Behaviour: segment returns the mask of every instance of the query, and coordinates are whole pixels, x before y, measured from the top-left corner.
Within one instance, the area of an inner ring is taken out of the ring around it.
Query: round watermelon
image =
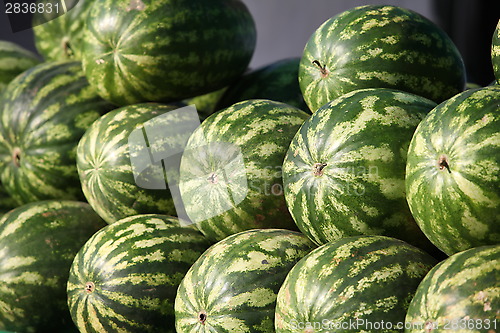
[[[8,83],[14,79],[18,75],[32,67],[40,63],[39,58],[32,52],[12,42],[0,40],[0,95]]]
[[[439,103],[464,90],[466,80],[464,63],[460,54],[450,38],[434,23],[417,13],[400,7],[384,5],[368,5],[358,7],[342,12],[323,23],[311,36],[305,47],[299,69],[299,82],[305,100],[310,109],[314,112],[323,105],[345,93],[359,89],[380,87],[404,90],[427,98]]]
[[[251,99],[267,99],[282,102],[298,108],[309,113],[309,109],[305,103],[298,82],[298,74],[300,58],[289,58],[281,60],[275,62],[246,73],[234,83],[230,85],[218,101],[216,109],[220,110],[239,102]]]
[[[448,255],[474,247],[500,243],[500,179],[499,175],[500,161],[500,86],[490,86],[480,89],[471,89],[457,95],[433,109],[419,125],[409,145],[406,172],[406,190],[408,203],[412,213],[420,227],[432,243]]]
[[[4,215],[0,220],[0,329],[26,333],[45,332],[60,332],[73,326],[66,302],[66,285],[73,258],[88,239],[105,224],[87,203],[72,201],[57,201],[51,200],[27,204],[19,207]]]
[[[470,249],[454,254],[431,269],[419,285],[409,307],[406,317],[408,329],[404,332],[419,332],[423,333],[430,332],[434,333],[456,331],[472,333],[485,333],[496,332],[500,327],[499,317],[500,307],[500,244],[495,245],[483,246]]]
[[[188,126],[198,126],[199,118],[195,124],[189,123],[188,112],[169,113],[179,108],[176,104],[168,105],[153,103],[143,103],[119,108],[104,115],[92,124],[79,142],[77,150],[77,166],[83,192],[88,202],[105,221],[112,223],[128,216],[151,213],[175,215],[176,211],[171,191],[167,186],[167,180],[163,174],[167,170],[164,163],[177,157],[180,162],[180,153],[193,129]],[[162,147],[167,144],[174,145],[174,153],[163,152]],[[147,175],[138,179],[139,173]]]
[[[210,245],[205,237],[191,226],[182,228],[177,218],[162,215],[146,214],[128,217],[105,227],[93,235],[80,250],[74,259],[71,269],[67,286],[69,308],[74,322],[81,333],[109,333],[174,332],[174,303],[177,287],[190,267]]]
[[[278,293],[276,309],[275,326],[277,333],[300,332],[363,332],[367,333],[396,332],[403,332],[405,315],[411,300],[421,280],[436,263],[434,258],[417,248],[397,239],[383,236],[352,236],[325,244],[309,253],[291,269]]]
[[[494,74],[496,79],[496,83],[500,84],[500,19],[499,19],[498,23],[493,35],[492,41],[491,52],[491,56]]]
[[[89,85],[82,71],[80,62],[62,61],[44,63],[31,68],[14,79],[6,88],[0,101],[0,181],[10,195],[19,204],[48,199],[75,199],[84,200],[76,168],[75,152],[78,141],[90,125],[103,114],[114,107],[101,99]]]
[[[46,61],[69,60],[81,60],[82,42],[86,19],[90,6],[95,0],[66,0],[58,4],[61,7],[56,7],[51,11],[37,11],[33,17],[33,32],[35,45],[39,53],[43,56]],[[52,7],[56,4],[52,2]],[[55,12],[59,8],[59,13]]]
[[[220,240],[232,234],[245,230],[259,228],[275,228],[296,229],[285,203],[282,184],[281,167],[285,153],[293,136],[300,126],[308,117],[307,113],[284,103],[267,100],[250,100],[241,102],[208,117],[193,133],[189,139],[181,161],[179,190],[189,219],[208,237],[213,240]]]
[[[413,219],[405,197],[405,172],[407,148],[417,125],[436,104],[430,100],[406,92],[384,88],[369,88],[355,91],[335,99],[318,110],[304,123],[291,142],[283,164],[283,180],[287,205],[298,227],[315,243],[322,244],[347,236],[371,234],[384,235],[402,239],[430,251],[434,251],[433,247],[422,233]]]
[[[277,293],[287,274],[294,264],[315,247],[304,235],[297,232],[280,229],[254,229],[229,236],[211,247],[193,264],[179,286],[175,302],[176,329],[178,333],[197,332],[239,333],[245,332],[262,333],[274,332],[274,315]]]
[[[253,54],[256,42],[256,32],[253,18],[244,3],[239,0],[106,0],[96,2],[90,9],[84,34],[83,57],[83,66],[91,84],[99,92],[102,97],[119,105],[125,105],[142,102],[167,102],[176,101],[210,92],[228,85],[245,71]]]

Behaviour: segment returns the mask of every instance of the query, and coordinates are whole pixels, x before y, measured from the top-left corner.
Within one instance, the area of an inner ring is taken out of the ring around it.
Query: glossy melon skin
[[[3,96],[0,100],[0,181],[10,195],[19,204],[49,199],[84,200],[75,162],[75,151],[78,142],[89,126],[102,115],[113,108],[111,104],[101,99],[89,84],[82,71],[80,62],[74,61],[45,62],[29,69],[11,81],[4,91]]]
[[[405,182],[408,203],[413,216],[429,240],[442,251],[449,255],[474,247],[485,245],[492,245],[500,243],[500,180],[498,173],[500,162],[500,87],[495,85],[479,89],[470,89],[435,107],[418,126],[409,146]]]
[[[66,302],[66,285],[72,261],[81,247],[93,234],[106,225],[87,203],[72,201],[61,201],[49,200],[23,205],[4,215],[0,220],[0,330],[7,330],[19,332],[59,332],[73,326]]]
[[[144,214],[125,218],[105,227],[93,235],[78,252],[71,266],[67,287],[69,309],[74,322],[82,333],[121,332],[139,333],[146,332],[165,332],[174,333],[174,303],[177,287],[190,267],[211,244],[203,235],[192,226],[182,227],[177,218],[163,215],[151,214]]]
[[[32,67],[40,63],[40,59],[34,53],[14,43],[7,41],[0,41],[0,95],[8,83],[18,75]]]
[[[358,7],[342,12],[323,23],[311,36],[305,47],[299,71],[299,82],[306,103],[313,112],[330,101],[348,92],[358,89],[377,87],[399,89],[425,97],[439,103],[464,90],[466,81],[464,64],[461,55],[449,37],[435,24],[419,14],[401,7],[378,5],[367,5]]]
[[[431,268],[437,263],[435,259],[423,251],[400,240],[383,236],[354,236],[340,239],[323,245],[306,255],[291,269],[278,293],[275,320],[276,333],[317,332],[360,332],[372,333],[404,332],[404,325],[397,326],[404,322],[407,309],[420,282]]]
[[[134,1],[126,0],[97,1],[90,11],[84,36],[83,66],[91,84],[106,99],[118,105],[126,105],[144,102],[169,102],[176,101],[210,92],[228,85],[246,70],[254,51],[256,40],[255,24],[252,17],[244,3],[239,0],[153,0]]]
[[[43,56],[46,61],[71,60],[81,60],[82,56],[82,45],[86,19],[90,7],[95,0],[65,0],[65,5],[67,12],[59,16],[55,17],[55,10],[50,13],[46,12],[34,14],[33,22],[34,24],[33,29],[35,45],[39,53]],[[61,3],[59,3],[59,8],[62,13]]]
[[[417,125],[436,104],[428,99],[402,91],[383,88],[374,88],[354,91],[335,99],[318,110],[303,124],[292,140],[283,163],[283,177],[285,197],[290,212],[301,231],[317,244],[324,244],[346,236],[363,235],[385,235],[401,239],[431,252],[436,250],[419,229],[408,207],[405,190],[405,173],[407,149]]]
[[[485,333],[497,331],[500,324],[498,320],[500,305],[500,245],[490,245],[469,249],[455,254],[433,267],[421,282],[410,304],[406,318],[406,322],[412,325],[405,332],[409,333],[426,332],[450,332],[450,330],[460,330],[472,333]]]
[[[307,112],[310,112],[303,98],[298,81],[298,75],[300,58],[286,58],[261,67],[246,73],[233,84],[228,87],[217,103],[217,109],[223,109],[242,101],[252,99],[267,99],[288,104]]]
[[[282,229],[253,229],[229,236],[211,247],[194,263],[180,284],[175,301],[176,327],[178,333],[195,332],[244,333],[274,332],[273,325],[277,293],[287,274],[294,264],[313,249],[316,246],[300,233]]]
[[[220,89],[201,95],[186,99],[187,100],[182,101],[188,105],[194,105],[197,111],[200,116],[200,120],[204,120],[210,115],[218,111],[217,104],[220,99],[228,87],[227,86]]]
[[[160,117],[179,108],[176,104],[142,103],[123,107],[111,111],[94,122],[82,137],[77,147],[77,166],[83,192],[88,202],[106,222],[112,223],[129,216],[152,213],[159,214],[176,215],[176,211],[170,190],[167,186],[167,180],[162,175],[160,180],[164,188],[153,188],[137,182],[134,173],[131,156],[137,156],[137,151],[152,151],[150,146],[137,144],[132,146],[137,150],[131,154],[130,138],[133,132],[139,129],[144,129],[146,124],[151,128],[159,129],[157,138],[149,137],[145,134],[144,139],[151,140],[150,145],[162,147],[162,140],[168,140],[168,135],[172,127],[184,126],[184,119],[180,114],[176,119]],[[161,165],[161,160],[154,162],[150,160],[151,156],[147,154],[143,162],[149,165]],[[187,138],[177,137],[178,144],[182,145]],[[186,129],[184,137],[188,136],[190,129]]]
[[[235,104],[208,117],[193,133],[189,139],[181,160],[179,189],[188,217],[204,235],[213,240],[218,241],[232,234],[246,230],[259,228],[280,228],[297,230],[288,210],[284,200],[281,166],[287,149],[294,134],[309,115],[301,110],[281,102],[266,100],[249,100]]]

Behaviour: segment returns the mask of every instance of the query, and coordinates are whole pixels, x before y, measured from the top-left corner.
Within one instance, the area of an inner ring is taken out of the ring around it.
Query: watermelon
[[[12,42],[0,40],[0,95],[8,83],[18,75],[32,67],[40,63],[39,58],[32,52]]]
[[[289,58],[277,61],[246,73],[226,90],[218,102],[216,109],[221,109],[226,108],[238,102],[251,99],[267,99],[282,102],[298,108],[309,113],[309,109],[305,103],[298,82],[298,74],[300,58]]]
[[[303,258],[291,269],[279,291],[277,298],[275,325],[276,333],[295,332],[403,332],[405,315],[411,300],[419,284],[429,270],[436,264],[436,260],[423,251],[400,240],[388,237],[371,235],[346,237],[323,245],[311,252]]]
[[[68,303],[72,318],[81,333],[93,332],[97,333],[128,332],[134,333],[147,332],[174,332],[174,303],[177,287],[190,267],[210,245],[207,239],[192,226],[182,227],[177,218],[164,215],[144,214],[125,218],[102,229],[93,235],[80,250],[74,259],[67,284]]]
[[[6,330],[26,333],[41,332],[59,332],[73,325],[66,301],[66,285],[73,258],[88,239],[105,224],[88,204],[82,202],[46,200],[21,206],[4,215],[0,220],[0,330]]]
[[[0,102],[0,181],[10,195],[19,204],[49,199],[84,200],[76,168],[75,152],[78,141],[92,122],[114,107],[101,99],[89,85],[81,69],[81,63],[72,61],[61,62],[48,62],[33,67],[14,79],[7,87]]]
[[[57,16],[55,10],[50,12],[46,11],[35,13],[33,19],[33,28],[34,40],[36,48],[46,61],[69,60],[80,60],[82,56],[82,45],[83,35],[86,19],[90,6],[95,1],[91,0],[66,0],[58,5],[65,5],[64,14]],[[60,7],[61,12],[64,10]]]
[[[238,0],[106,0],[96,2],[90,9],[84,34],[83,57],[83,66],[91,84],[104,98],[118,105],[125,105],[143,102],[172,102],[214,91],[229,84],[243,73],[247,67],[254,52],[256,41],[256,28],[252,17],[244,3]]]
[[[348,93],[324,105],[307,120],[293,138],[283,163],[283,177],[285,197],[290,212],[301,231],[317,244],[323,244],[346,236],[363,235],[385,235],[401,239],[430,251],[434,251],[433,247],[422,233],[413,219],[405,197],[405,172],[407,148],[417,125],[436,104],[428,99],[406,92],[384,88],[368,88]]]
[[[496,80],[497,83],[500,84],[500,18],[499,20],[495,30],[492,38],[491,55],[493,69]]]
[[[451,40],[442,29],[418,13],[400,7],[384,5],[366,5],[347,10],[327,20],[313,33],[306,45],[301,60],[299,72],[299,82],[306,103],[313,112],[328,102],[346,93],[357,89],[383,87],[402,90],[422,96],[439,103],[462,91],[466,84],[465,68],[461,55]]]
[[[249,100],[235,104],[208,117],[194,132],[189,139],[181,161],[179,189],[186,212],[191,222],[196,223],[199,230],[212,240],[220,240],[232,234],[246,230],[260,228],[274,228],[297,229],[284,202],[281,167],[285,153],[293,136],[303,122],[308,118],[308,114],[296,108],[280,102],[265,100]]]
[[[302,233],[281,229],[254,229],[232,235],[210,247],[191,267],[179,286],[175,302],[176,329],[178,333],[197,332],[239,333],[244,332],[273,332],[274,312],[278,290],[292,266],[315,247]]]
[[[420,227],[429,239],[440,249],[448,255],[474,247],[500,243],[500,86],[490,86],[479,89],[471,89],[457,95],[433,109],[419,125],[412,139],[408,152],[406,172],[406,190],[408,203],[412,213]]]
[[[473,248],[454,254],[431,269],[419,285],[409,307],[406,317],[407,328],[406,332],[447,332],[451,330],[470,333],[489,332],[497,332],[500,326],[500,244]]]
[[[79,142],[77,152],[77,166],[84,195],[89,203],[106,222],[112,223],[128,216],[152,213],[172,215],[177,214],[173,197],[164,175],[167,170],[165,163],[169,161],[180,161],[180,154],[190,134],[201,122],[195,112],[193,124],[192,113],[173,104],[142,103],[116,109],[104,115],[90,127]],[[138,177],[139,169],[132,161],[138,162],[144,167],[145,178]],[[174,153],[170,155],[164,151],[164,145],[173,145]],[[154,176],[148,178],[148,172]],[[132,136],[138,140],[132,141]]]
[[[200,117],[200,120],[204,120],[210,115],[218,111],[217,104],[220,99],[228,87],[227,86],[220,89],[201,95],[186,99],[183,102],[188,105],[194,105]]]

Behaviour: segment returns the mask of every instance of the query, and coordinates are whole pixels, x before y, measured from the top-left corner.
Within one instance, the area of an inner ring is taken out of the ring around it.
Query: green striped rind
[[[478,333],[497,332],[500,322],[500,245],[493,245],[474,248],[453,255],[438,264],[427,274],[418,287],[407,313],[406,320],[409,328],[404,332],[449,332],[452,328],[456,332]]]
[[[472,89],[482,88],[483,86],[480,85],[473,82],[467,82],[466,85],[465,90]]]
[[[73,326],[66,302],[66,284],[71,263],[81,246],[98,230],[106,225],[87,203],[73,201],[42,201],[21,206],[9,212],[0,219],[0,330],[7,330],[30,333],[37,332],[60,332],[63,328]]]
[[[28,50],[14,43],[7,41],[0,41],[0,93],[6,86],[6,85],[18,75],[32,67],[40,63],[39,58],[34,54]]]
[[[130,157],[129,142],[129,136],[135,129],[143,127],[144,123],[154,119],[156,128],[167,128],[176,124],[165,123],[163,118],[154,118],[177,108],[177,106],[152,103],[144,103],[119,108],[108,113],[96,121],[83,136],[78,145],[77,154],[77,165],[83,192],[87,200],[100,216],[108,223],[112,223],[125,217],[139,214],[154,213],[175,215],[176,211],[169,190],[152,190],[139,187],[135,181]],[[183,120],[179,117],[180,124]],[[171,122],[173,118],[168,118]]]
[[[300,58],[290,58],[277,61],[257,69],[245,74],[227,89],[215,108],[219,110],[230,106],[238,102],[251,99],[267,99],[282,102],[298,108],[309,113],[309,109],[305,103],[300,88],[298,81],[298,74]]]
[[[177,218],[162,215],[147,214],[129,217],[107,226],[92,236],[78,253],[72,264],[67,287],[69,308],[74,322],[82,333],[93,332],[97,333],[128,332],[174,332],[174,303],[177,287],[190,267],[210,245],[207,239],[192,227],[181,227]]]
[[[119,105],[124,105],[148,101],[165,102],[176,101],[210,92],[228,85],[245,71],[255,48],[256,34],[253,18],[244,4],[239,0],[108,0],[97,2],[91,9],[88,17],[84,40],[83,65],[90,82],[103,97]]]
[[[439,248],[448,255],[474,247],[500,243],[500,86],[491,86],[480,89],[471,89],[452,98],[433,109],[418,127],[409,147],[406,174],[406,187],[407,199],[412,213],[420,227],[429,239]],[[449,169],[439,166],[441,158],[446,159]]]
[[[82,58],[81,53],[85,23],[88,12],[93,0],[66,0],[59,3],[60,16],[55,17],[55,8],[50,14],[46,11],[40,13],[38,12],[34,14],[33,23],[34,42],[39,53],[43,56],[46,61],[67,60],[71,59],[78,60]],[[65,12],[66,8],[70,10]]]
[[[374,88],[351,92],[330,102],[316,112],[304,124],[293,138],[283,163],[283,178],[287,205],[298,227],[312,240],[318,244],[323,244],[347,236],[370,234],[377,234],[395,237],[430,250],[431,245],[419,229],[412,217],[405,198],[405,169],[407,148],[417,125],[436,104],[422,97],[400,91],[383,88]],[[327,164],[321,171],[322,175],[314,175],[319,164]]]
[[[245,230],[257,228],[274,228],[297,229],[286,207],[284,198],[281,171],[282,162],[291,139],[300,126],[309,117],[305,112],[283,103],[267,100],[250,100],[241,102],[208,117],[191,136],[182,157],[179,188],[188,216],[207,237],[216,240],[220,240],[232,234]]]
[[[227,89],[227,86],[212,92],[184,100],[185,104],[190,105],[194,105],[200,117],[200,120],[204,120],[210,115],[217,111],[217,104],[219,100]]]
[[[47,199],[83,199],[75,161],[76,148],[78,141],[90,125],[104,113],[113,108],[110,104],[101,99],[89,85],[81,69],[81,62],[47,62],[36,66],[14,79],[6,88],[0,101],[0,181],[8,192],[19,204]]]
[[[492,40],[491,55],[492,62],[494,74],[498,85],[500,82],[500,18],[497,25],[497,26],[494,32]]]
[[[303,234],[281,229],[255,229],[230,236],[214,245],[201,256],[189,270],[179,287],[175,303],[176,329],[178,333],[195,332],[241,333],[273,332],[274,313],[277,293],[287,274],[294,264],[315,247]]]
[[[438,103],[462,91],[465,85],[465,70],[462,58],[452,41],[439,27],[419,14],[406,9],[392,6],[369,5],[351,9],[334,16],[319,27],[310,38],[305,47],[299,71],[300,86],[307,104],[313,112],[326,103],[343,94],[357,89],[381,87],[404,90],[430,99]],[[324,76],[320,67],[324,67]],[[320,62],[315,66],[314,61]]]
[[[295,332],[402,332],[404,329],[396,329],[396,324],[404,322],[407,309],[420,281],[436,262],[433,258],[419,249],[397,239],[381,236],[355,236],[344,238],[324,245],[314,250],[302,259],[291,269],[278,293],[276,310],[275,325],[276,333]],[[348,326],[353,323],[359,326]],[[387,325],[381,327],[383,321]]]

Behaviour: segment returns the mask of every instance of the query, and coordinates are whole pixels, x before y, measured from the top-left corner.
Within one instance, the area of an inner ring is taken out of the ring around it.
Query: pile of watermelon
[[[29,333],[194,332],[303,332],[497,332],[500,326],[500,21],[492,37],[491,59],[496,81],[487,87],[467,88],[466,69],[456,46],[440,28],[420,14],[396,6],[370,5],[353,8],[330,18],[312,33],[301,58],[289,58],[255,69],[248,69],[256,44],[256,26],[242,0],[84,0],[66,14],[34,28],[36,47],[44,60],[12,43],[0,41],[0,331]]]

